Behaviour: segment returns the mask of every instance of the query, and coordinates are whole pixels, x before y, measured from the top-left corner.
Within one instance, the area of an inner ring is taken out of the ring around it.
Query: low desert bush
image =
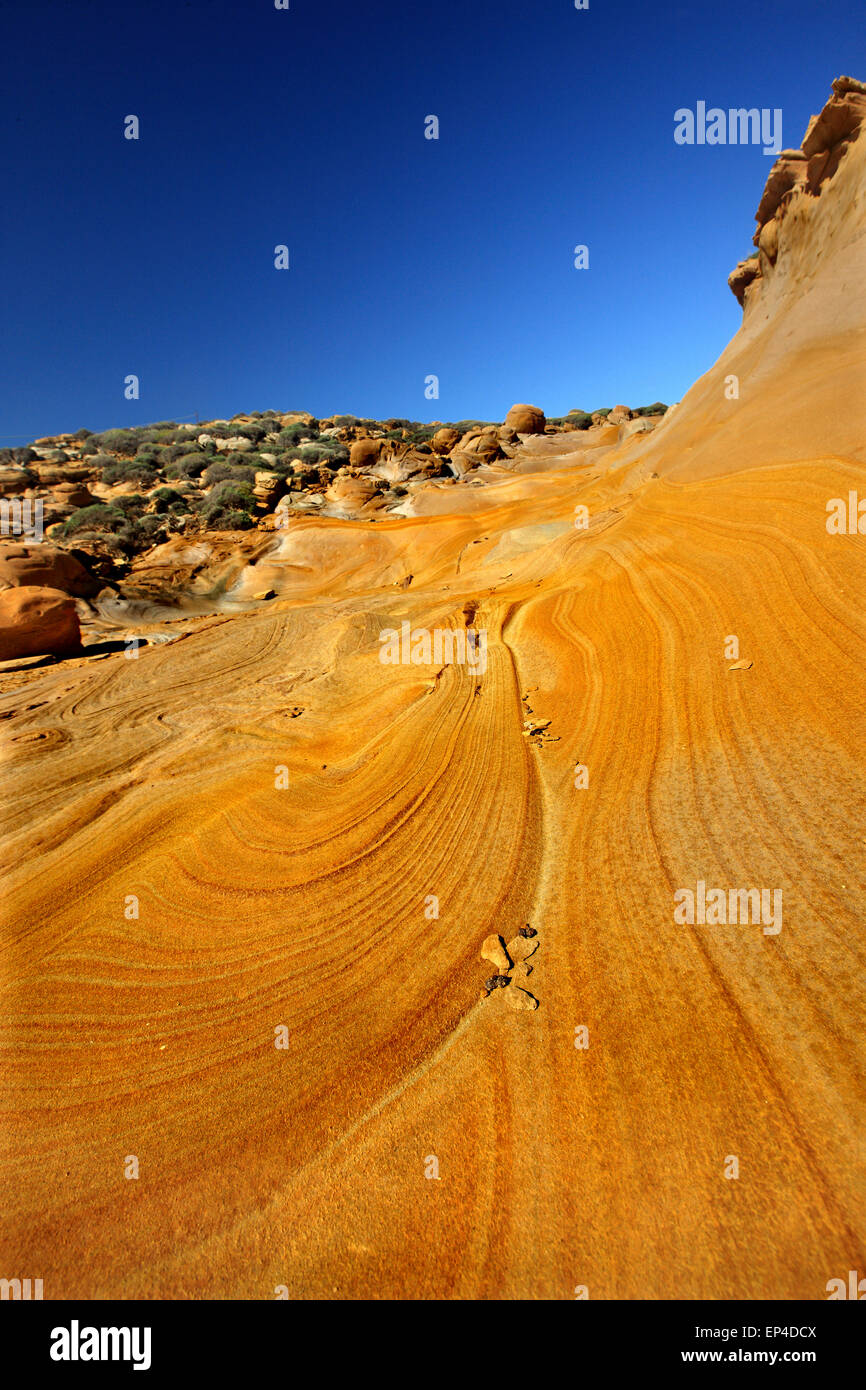
[[[111,429],[94,436],[101,449],[117,454],[134,455],[140,441],[138,431],[130,429]]]
[[[333,439],[320,440],[315,443],[302,446],[297,450],[296,457],[300,458],[306,464],[324,463],[331,467],[338,467],[347,462],[349,457],[349,451],[344,445]]]
[[[193,453],[186,453],[179,457],[166,462],[164,470],[167,477],[172,478],[190,478],[200,476],[205,470],[211,460],[211,456],[200,451]]]
[[[153,462],[149,459],[137,458],[133,461],[115,460],[102,468],[102,481],[109,485],[121,482],[135,482],[144,487],[149,487],[155,482],[158,475]]]
[[[85,531],[92,532],[116,532],[127,524],[127,515],[120,506],[96,503],[77,510],[68,518],[63,528],[63,535],[70,535]]]
[[[245,530],[253,528],[254,524],[253,518],[247,511],[230,509],[218,506],[211,509],[206,509],[204,514],[208,527],[215,530]]]

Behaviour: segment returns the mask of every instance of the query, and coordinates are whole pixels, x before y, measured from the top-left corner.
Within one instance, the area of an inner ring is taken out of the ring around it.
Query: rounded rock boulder
[[[527,404],[515,404],[510,409],[505,419],[504,425],[519,434],[540,434],[544,432],[546,423],[546,418],[543,411],[538,407]]]
[[[74,599],[61,591],[45,587],[32,586],[11,588],[0,592],[0,661],[36,655],[72,655],[80,652],[80,625]]]

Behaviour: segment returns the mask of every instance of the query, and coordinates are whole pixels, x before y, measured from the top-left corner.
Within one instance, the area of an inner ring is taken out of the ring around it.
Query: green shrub
[[[258,453],[254,452],[233,451],[223,455],[226,462],[233,467],[241,467],[250,468],[254,470],[266,467]]]
[[[470,430],[474,431],[482,429],[488,422],[476,420],[463,420],[449,425],[449,427],[458,430],[462,435]]]
[[[565,417],[565,421],[573,425],[578,429],[583,430],[590,428],[592,423],[591,413],[583,411],[574,411]]]
[[[220,507],[206,510],[204,514],[209,528],[217,530],[242,530],[251,529],[255,524],[249,513],[242,510],[230,510]]]
[[[255,479],[255,468],[231,465],[228,461],[220,460],[209,465],[204,475],[204,481],[209,487],[224,481],[231,481],[252,485]]]
[[[135,540],[139,542],[144,540],[152,544],[159,531],[165,527],[164,517],[155,513],[147,513],[139,518],[136,524]]]
[[[134,455],[138,446],[139,436],[135,430],[127,429],[111,429],[94,436],[100,447],[104,450],[119,454]]]
[[[166,462],[164,470],[167,477],[178,478],[188,478],[200,476],[208,465],[210,456],[202,452],[184,454],[180,457]]]
[[[186,509],[186,503],[184,495],[175,489],[163,486],[157,489],[152,495],[156,510],[159,515],[167,512],[170,508],[175,510]]]
[[[218,509],[229,509],[236,510],[247,509],[254,505],[255,500],[250,483],[231,479],[226,479],[217,483],[210,492],[204,510],[206,516]]]
[[[328,438],[306,445],[298,449],[295,456],[307,464],[325,463],[335,468],[347,462],[349,457],[348,449],[342,444],[335,440]]]
[[[310,426],[298,422],[283,428],[279,433],[276,443],[277,449],[287,449],[297,445],[301,439],[307,438],[311,439],[316,437],[318,431]]]
[[[661,415],[665,413],[668,407],[663,403],[658,401],[648,406],[636,408],[635,414],[642,416],[648,416]]]
[[[291,467],[291,463],[297,456],[297,451],[292,450],[283,453],[277,454],[275,463],[268,466],[269,471],[276,473],[281,476],[285,477],[292,472]]]
[[[63,534],[67,535],[82,531],[103,532],[116,532],[128,524],[125,512],[118,506],[98,503],[76,510],[63,526]]]
[[[162,456],[163,465],[191,455],[191,451],[188,443],[184,444],[174,442],[165,446]]]
[[[157,479],[157,473],[155,468],[149,460],[137,459],[133,461],[114,460],[102,469],[102,481],[109,485],[124,481],[133,481],[144,487],[150,486]]]

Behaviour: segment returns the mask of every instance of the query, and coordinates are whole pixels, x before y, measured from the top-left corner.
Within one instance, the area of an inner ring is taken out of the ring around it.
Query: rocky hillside
[[[633,411],[622,405],[589,413],[577,409],[564,418],[547,420],[539,407],[516,404],[501,425],[478,421],[424,424],[397,419],[379,421],[340,416],[319,420],[304,412],[256,412],[192,426],[163,422],[148,427],[111,429],[95,435],[86,430],[38,439],[25,448],[0,450],[0,496],[42,499],[47,535],[58,544],[100,537],[107,553],[131,555],[174,532],[195,533],[278,525],[288,516],[313,509],[326,516],[374,516],[407,507],[406,499],[432,478],[452,484],[485,465],[506,464],[518,454],[523,436],[587,431],[588,442],[607,424],[642,420],[649,428],[667,408],[660,402]]]
[[[469,420],[453,424],[360,420],[347,415],[318,420],[305,412],[257,413],[185,427],[166,421],[147,427],[76,433],[38,439],[26,448],[0,451],[0,497],[41,509],[46,540],[41,544],[25,536],[0,542],[0,661],[43,653],[66,654],[77,649],[79,621],[93,617],[92,601],[104,590],[123,597],[177,599],[196,580],[199,592],[222,591],[232,576],[303,516],[375,522],[421,514],[442,504],[443,489],[482,484],[522,467],[540,438],[553,443],[573,433],[585,449],[607,448],[630,433],[654,428],[667,408],[658,402],[634,411],[623,405],[548,421],[540,407],[515,404],[501,425]],[[35,586],[52,590],[51,594],[2,592]],[[79,602],[62,604],[61,593]]]

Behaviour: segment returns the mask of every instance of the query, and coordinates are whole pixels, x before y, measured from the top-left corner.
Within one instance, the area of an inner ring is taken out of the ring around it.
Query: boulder
[[[381,439],[361,438],[352,443],[350,450],[350,466],[354,468],[363,468],[375,465],[378,461],[382,451],[383,444]]]
[[[443,427],[438,429],[430,441],[431,446],[434,452],[441,455],[447,455],[458,443],[460,439],[459,431],[450,427]]]
[[[540,408],[526,404],[514,404],[506,416],[504,424],[519,434],[540,434],[544,432],[546,421],[544,413]]]
[[[245,436],[237,436],[228,438],[215,440],[215,444],[217,451],[224,452],[244,452],[252,450],[254,446],[253,442]]]
[[[40,542],[33,545],[11,545],[0,547],[0,589],[27,587],[49,588],[79,598],[93,597],[104,586],[90,574],[73,554]]]
[[[51,489],[52,501],[61,507],[70,506],[76,509],[90,505],[97,500],[91,493],[88,487],[79,482],[72,482],[68,481],[59,484]]]
[[[488,464],[506,456],[500,444],[496,426],[479,431],[468,431],[462,438],[457,446],[451,451],[450,458],[452,465],[456,465],[461,473],[477,467],[482,464]]]
[[[80,651],[80,627],[74,599],[56,589],[38,586],[11,588],[0,592],[0,661],[35,655],[71,655]]]

